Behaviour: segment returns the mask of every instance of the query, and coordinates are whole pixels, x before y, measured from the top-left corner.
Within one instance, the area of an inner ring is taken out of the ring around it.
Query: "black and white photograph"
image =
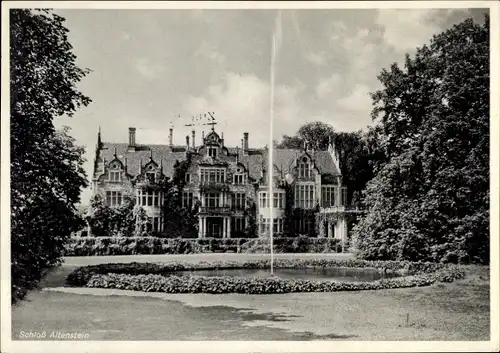
[[[227,351],[498,351],[498,205],[499,5],[496,1],[458,2],[171,2],[9,2],[2,4],[2,234],[2,352],[108,351],[167,351],[182,340],[188,350],[219,351],[224,343]]]

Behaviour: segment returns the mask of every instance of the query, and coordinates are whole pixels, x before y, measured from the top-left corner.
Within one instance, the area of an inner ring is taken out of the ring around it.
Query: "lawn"
[[[43,289],[30,293],[27,299],[14,307],[12,313],[12,339],[19,339],[21,331],[44,331],[88,332],[91,340],[328,340],[333,339],[356,340],[489,340],[490,305],[488,268],[471,266],[465,279],[449,284],[437,284],[429,287],[373,291],[324,293],[295,293],[278,295],[204,294],[180,294],[148,293],[86,288],[62,288],[65,276],[77,265],[113,262],[148,261],[207,261],[235,256],[249,260],[262,257],[262,255],[209,254],[203,255],[169,255],[109,257],[68,258],[66,264],[49,274],[42,284]],[[347,256],[337,254],[333,255],[281,254],[276,257],[317,256]]]

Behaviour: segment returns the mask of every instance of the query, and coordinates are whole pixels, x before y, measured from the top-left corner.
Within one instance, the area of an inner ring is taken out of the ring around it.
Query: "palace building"
[[[142,206],[149,218],[152,231],[162,231],[162,197],[159,192],[143,187],[161,176],[172,177],[177,163],[188,161],[182,198],[182,207],[190,207],[197,198],[201,203],[198,214],[198,238],[219,238],[242,237],[249,221],[248,208],[249,200],[255,204],[254,216],[259,236],[264,236],[271,225],[276,236],[284,232],[285,209],[311,211],[325,215],[334,214],[337,217],[324,217],[318,226],[302,213],[293,212],[295,234],[333,237],[345,240],[347,236],[347,224],[344,216],[347,190],[342,184],[338,156],[331,141],[327,151],[311,150],[307,145],[300,149],[273,149],[273,196],[269,195],[267,168],[268,169],[269,148],[249,148],[249,133],[244,133],[241,146],[229,147],[224,144],[223,134],[219,135],[213,128],[206,136],[201,135],[201,144],[197,144],[195,131],[186,140],[184,145],[173,145],[173,128],[169,130],[169,145],[150,145],[137,143],[136,129],[130,126],[128,143],[113,143],[103,142],[99,130],[95,156],[92,183],[92,194],[100,194],[111,207],[120,206],[125,193],[135,195],[137,205]]]

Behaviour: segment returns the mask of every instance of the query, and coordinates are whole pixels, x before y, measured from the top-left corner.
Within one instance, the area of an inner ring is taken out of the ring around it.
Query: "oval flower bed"
[[[347,260],[308,259],[279,259],[274,262],[275,268],[289,268],[293,269],[306,268],[363,268],[376,269],[383,272],[397,272],[406,276],[386,279],[381,279],[371,282],[344,282],[329,280],[286,279],[277,277],[261,278],[221,276],[219,277],[190,275],[186,276],[175,276],[176,271],[216,270],[221,269],[265,269],[270,267],[270,260],[185,263],[181,262],[105,264],[81,267],[74,270],[67,278],[67,283],[76,286],[122,289],[149,292],[182,293],[211,293],[216,294],[225,293],[268,294],[298,292],[326,292],[368,290],[401,288],[430,285],[436,282],[448,282],[464,277],[464,272],[459,266],[431,263],[413,262]]]

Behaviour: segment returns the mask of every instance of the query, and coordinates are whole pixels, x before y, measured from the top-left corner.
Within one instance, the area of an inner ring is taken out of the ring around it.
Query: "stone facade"
[[[286,209],[319,210],[322,214],[337,214],[337,222],[327,221],[315,226],[305,219],[293,219],[296,233],[333,237],[344,240],[348,234],[344,215],[347,189],[343,187],[337,154],[331,142],[327,151],[313,151],[305,146],[301,149],[273,149],[273,197],[269,198],[268,175],[268,164],[269,152],[267,148],[255,149],[249,148],[249,134],[244,132],[241,147],[225,147],[223,134],[219,135],[213,128],[206,136],[202,135],[201,144],[196,146],[196,136],[193,130],[191,138],[187,135],[185,146],[173,145],[173,128],[169,131],[169,145],[146,145],[136,143],[136,128],[129,128],[129,143],[103,143],[99,131],[94,166],[92,189],[94,194],[101,194],[111,207],[120,205],[126,193],[135,196],[138,205],[142,206],[150,219],[151,227],[158,232],[162,230],[161,208],[162,196],[143,189],[144,185],[162,175],[172,177],[177,163],[188,161],[183,198],[183,206],[188,207],[197,199],[202,203],[199,212],[199,237],[243,237],[249,222],[249,217],[254,217],[259,235],[264,236],[269,231],[271,214],[273,219],[273,234],[281,234],[284,230]],[[286,205],[290,202],[286,189],[291,191],[293,205]],[[255,208],[250,207],[255,202]]]

